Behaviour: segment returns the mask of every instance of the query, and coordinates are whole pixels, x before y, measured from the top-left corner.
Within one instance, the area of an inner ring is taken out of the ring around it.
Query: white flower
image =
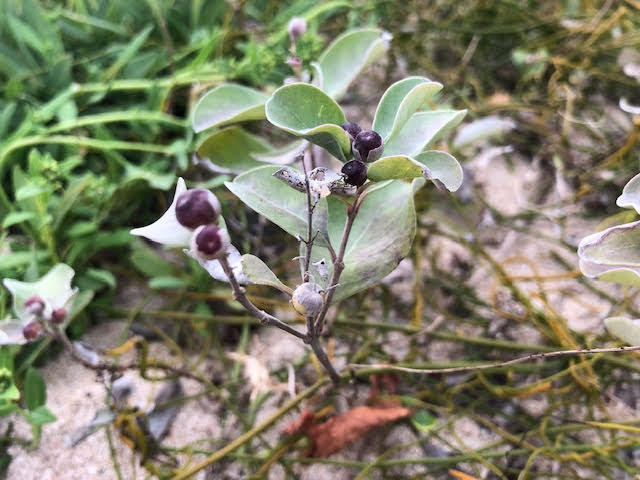
[[[173,200],[167,211],[155,222],[148,226],[131,230],[131,234],[144,237],[167,246],[175,246],[190,247],[194,231],[185,227],[179,223],[176,214],[176,205],[178,197],[188,190],[183,178],[179,178]],[[206,260],[201,258],[190,248],[184,248],[184,253],[197,261],[214,279],[229,282],[218,260]],[[227,259],[240,284],[246,284],[247,280],[242,271],[239,252],[232,244],[227,249]],[[218,223],[221,228],[226,229],[226,225],[223,218],[219,216]]]
[[[144,227],[132,229],[130,233],[138,236],[142,236],[151,240],[168,246],[185,247],[189,245],[192,233],[192,231],[179,223],[176,214],[176,205],[178,197],[182,194],[187,191],[186,185],[183,178],[179,178],[177,184],[173,200],[169,208],[156,222]]]
[[[68,311],[78,290],[71,287],[71,282],[75,274],[74,270],[66,264],[57,264],[45,275],[36,282],[24,282],[13,279],[4,279],[3,284],[11,293],[13,297],[13,311],[17,319],[6,319],[0,322],[0,344],[24,344],[26,340],[23,335],[23,328],[31,322],[41,318],[46,320],[50,319],[53,311],[60,308],[64,308]],[[41,298],[44,303],[44,307],[38,318],[25,307],[25,300],[36,296]]]

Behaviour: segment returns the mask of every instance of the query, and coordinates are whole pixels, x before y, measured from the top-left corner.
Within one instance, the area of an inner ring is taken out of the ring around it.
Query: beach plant
[[[640,221],[636,220],[632,222],[613,226],[603,229],[586,237],[580,242],[578,250],[580,269],[585,276],[632,287],[640,287]],[[627,344],[636,346],[640,345],[640,319],[632,319],[621,316],[605,318],[604,322],[608,330]],[[626,184],[616,202],[618,206],[631,209],[640,214],[640,173]]]
[[[299,241],[300,280],[287,286],[260,258],[249,253],[241,254],[231,242],[219,200],[208,190],[188,189],[183,179],[179,179],[170,208],[154,223],[130,232],[171,247],[181,247],[216,279],[230,283],[235,300],[266,325],[278,327],[308,344],[336,384],[341,378],[320,343],[330,306],[378,283],[409,253],[416,229],[414,194],[430,180],[444,191],[456,191],[462,183],[462,167],[448,152],[429,149],[437,138],[460,122],[467,111],[434,109],[434,97],[444,86],[425,77],[407,77],[392,84],[383,94],[373,117],[371,130],[349,121],[338,101],[348,94],[351,83],[386,52],[392,36],[376,27],[349,31],[337,37],[307,70],[296,54],[296,44],[307,25],[302,19],[292,19],[289,25],[291,44],[289,63],[294,75],[272,93],[232,83],[220,84],[201,98],[195,106],[192,119],[194,131],[207,133],[197,149],[198,158],[213,171],[238,175],[224,185],[247,206],[278,226]],[[307,330],[301,330],[256,307],[245,293],[253,285],[268,285],[289,297],[292,308],[305,320]],[[273,145],[244,128],[247,123],[266,120],[271,128],[289,135],[291,141],[282,147]]]

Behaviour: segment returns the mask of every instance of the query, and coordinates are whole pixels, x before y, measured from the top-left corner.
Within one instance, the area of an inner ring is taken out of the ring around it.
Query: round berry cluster
[[[217,225],[221,212],[221,206],[219,201],[213,193],[205,189],[192,189],[184,192],[176,199],[176,217],[179,223],[189,229],[194,230],[191,239],[191,249],[200,257],[205,260],[211,260],[219,258],[225,253],[230,242],[227,231]]]
[[[363,130],[358,124],[351,122],[347,122],[341,125],[350,138],[352,147],[352,152],[355,157],[355,159],[345,163],[341,171],[347,184],[353,185],[358,187],[364,184],[367,178],[367,168],[366,163],[373,162],[381,157],[383,150],[383,139],[378,133],[372,130]]]

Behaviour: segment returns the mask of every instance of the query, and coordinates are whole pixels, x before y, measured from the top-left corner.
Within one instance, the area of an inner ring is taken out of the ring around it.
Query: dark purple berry
[[[23,335],[26,340],[31,341],[37,339],[41,335],[42,331],[42,325],[36,321],[32,321],[25,326],[22,331]]]
[[[355,138],[352,145],[353,152],[357,159],[366,162],[371,162],[377,160],[381,156],[383,148],[383,141],[381,136],[376,132],[372,130],[368,130],[366,131],[361,131]]]
[[[229,238],[227,232],[215,225],[203,225],[196,230],[192,237],[192,249],[202,258],[208,260],[218,258],[225,253],[229,244]]]
[[[200,226],[215,222],[220,214],[221,210],[220,203],[213,193],[204,189],[192,189],[181,194],[178,198],[176,204],[176,216],[180,224],[190,229],[194,229]]]
[[[61,307],[53,310],[51,316],[51,321],[55,324],[62,324],[66,318],[67,314],[67,312],[65,308]]]
[[[35,295],[28,298],[24,303],[25,310],[31,315],[40,316],[44,310],[45,306],[44,300],[38,295]]]
[[[352,141],[355,139],[358,134],[362,131],[361,127],[357,124],[352,122],[346,122],[341,125],[342,129],[350,136]]]
[[[345,163],[341,170],[345,177],[344,181],[348,184],[353,185],[358,187],[364,184],[367,179],[367,167],[363,161],[357,160],[352,160],[346,163]]]

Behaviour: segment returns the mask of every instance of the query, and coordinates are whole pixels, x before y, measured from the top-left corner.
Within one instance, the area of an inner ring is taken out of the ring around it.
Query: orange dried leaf
[[[327,457],[343,448],[349,443],[363,437],[373,429],[406,417],[411,413],[409,409],[402,407],[389,407],[385,408],[364,406],[358,406],[340,415],[331,417],[325,423],[316,423],[315,418],[311,412],[305,411],[299,419],[291,424],[285,429],[285,433],[304,433],[309,439],[311,444],[307,454],[313,457]]]
[[[457,470],[453,469],[449,469],[448,472],[451,475],[457,479],[455,480],[477,480],[477,478]]]

